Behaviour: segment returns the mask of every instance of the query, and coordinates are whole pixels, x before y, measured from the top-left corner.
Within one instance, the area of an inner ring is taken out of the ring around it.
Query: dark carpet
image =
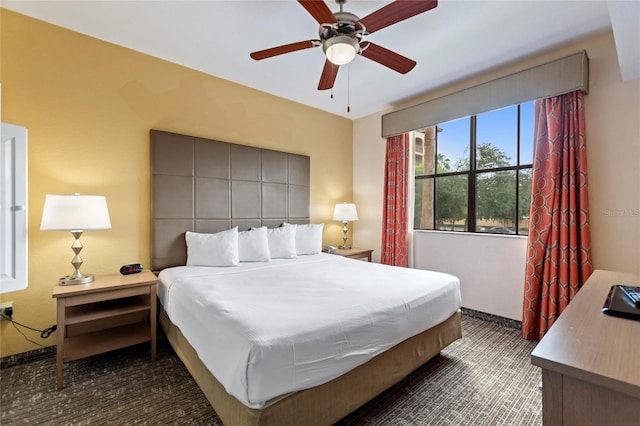
[[[166,340],[160,338],[156,363],[149,362],[148,345],[141,345],[65,364],[64,369],[64,390],[55,391],[55,360],[53,356],[17,364],[1,370],[0,425],[171,425],[223,425]],[[541,425],[540,369],[531,365],[529,356],[536,343],[521,339],[519,330],[480,319],[463,316],[463,338],[455,342],[404,380],[338,423],[342,426],[365,425]]]

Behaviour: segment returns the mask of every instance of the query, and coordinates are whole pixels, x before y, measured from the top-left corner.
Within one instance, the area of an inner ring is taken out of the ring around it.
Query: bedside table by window
[[[337,249],[331,254],[339,255],[345,257],[357,259],[362,259],[366,258],[370,263],[372,260],[372,255],[373,249],[352,248],[350,249]]]
[[[156,360],[156,290],[157,278],[151,271],[144,271],[138,274],[125,275],[115,274],[96,276],[93,282],[79,285],[55,286],[52,295],[57,301],[57,347],[56,352],[57,390],[63,389],[63,363],[145,342],[151,342],[151,362]]]

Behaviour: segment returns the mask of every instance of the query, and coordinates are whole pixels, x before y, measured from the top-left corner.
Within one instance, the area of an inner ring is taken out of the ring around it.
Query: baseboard
[[[515,329],[520,330],[522,329],[522,322],[517,320],[499,316],[492,314],[474,310],[462,307],[462,311],[463,315],[472,318],[478,319],[489,322],[498,324],[506,327]]]
[[[56,352],[56,345],[42,348],[7,356],[0,358],[0,370],[14,366],[22,363],[54,357]]]
[[[0,358],[0,370],[24,363],[34,361],[55,357],[56,353],[56,344],[51,346],[45,347]],[[164,334],[160,328],[158,328],[157,341],[159,343],[165,338]],[[117,349],[120,350],[125,350],[128,348]],[[146,343],[142,343],[139,345],[148,344]]]

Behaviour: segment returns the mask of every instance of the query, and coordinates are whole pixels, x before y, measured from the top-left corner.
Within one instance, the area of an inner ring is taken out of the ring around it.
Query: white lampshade
[[[356,208],[355,204],[351,203],[344,203],[340,204],[336,204],[334,211],[333,221],[357,221],[358,217]]]
[[[111,229],[111,224],[105,196],[76,194],[70,195],[61,195],[47,194],[45,200],[40,230],[96,230]]]
[[[345,65],[352,61],[356,56],[359,47],[358,42],[349,36],[336,36],[330,39],[329,39],[324,42],[324,49],[326,57],[329,61],[337,65]]]

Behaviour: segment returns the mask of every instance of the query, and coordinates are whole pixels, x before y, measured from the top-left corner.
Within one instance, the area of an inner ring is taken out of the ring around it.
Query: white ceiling
[[[522,0],[496,1],[479,0],[469,1],[441,0],[437,8],[369,35],[369,40],[417,61],[417,66],[406,75],[401,75],[363,57],[357,57],[350,65],[341,67],[334,88],[334,98],[330,99],[330,91],[316,90],[324,61],[324,55],[320,47],[292,53],[256,62],[249,57],[250,52],[293,42],[318,38],[318,23],[295,1],[58,1],[2,1],[2,7],[247,86],[352,119],[356,119],[386,109],[395,104],[451,83],[562,45],[583,37],[612,30],[607,1]],[[391,1],[349,0],[344,9],[362,18]],[[332,11],[340,9],[333,0],[324,0]],[[637,27],[631,34],[638,34]]]

